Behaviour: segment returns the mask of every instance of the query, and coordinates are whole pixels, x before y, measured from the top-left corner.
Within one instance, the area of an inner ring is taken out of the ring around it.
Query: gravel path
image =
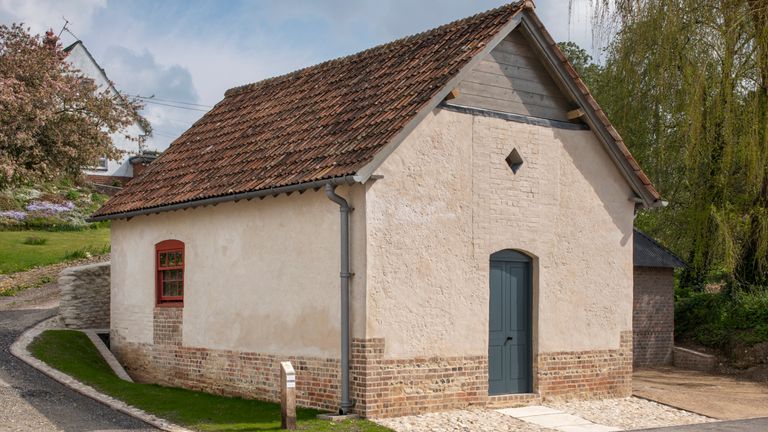
[[[0,432],[54,431],[69,432],[92,431],[104,431],[117,432],[121,431],[142,432],[155,430],[144,423],[110,409],[101,404],[72,391],[28,366],[9,353],[9,347],[26,328],[55,314],[55,309],[42,310],[31,309],[26,310],[0,311]]]
[[[519,420],[492,410],[480,409],[468,409],[426,414],[414,416],[409,416],[372,420],[377,423],[390,428],[398,432],[505,432],[509,431],[532,432],[548,432],[552,430]]]
[[[714,421],[713,419],[638,398],[631,398],[569,402],[548,402],[546,406],[572,414],[601,425],[612,426],[627,430],[701,423]],[[488,409],[470,409],[420,415],[373,420],[398,432],[493,432],[498,431],[549,432],[553,429],[543,428]]]
[[[674,408],[654,402],[634,397],[629,398],[583,401],[561,402],[547,402],[547,406],[575,415],[599,424],[618,427],[627,430],[682,425],[710,422],[714,419]]]

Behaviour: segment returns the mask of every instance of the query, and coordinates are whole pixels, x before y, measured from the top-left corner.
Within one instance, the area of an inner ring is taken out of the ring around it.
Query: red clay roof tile
[[[171,144],[168,150],[92,216],[101,217],[224,196],[353,175],[364,166],[409,123],[426,104],[518,13],[530,2],[508,5],[349,56],[329,61],[284,75],[227,90],[225,98]],[[633,162],[626,147],[621,142],[622,152]]]

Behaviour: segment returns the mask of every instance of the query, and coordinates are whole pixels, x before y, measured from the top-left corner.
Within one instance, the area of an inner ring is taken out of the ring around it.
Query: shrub
[[[72,189],[66,192],[66,199],[70,201],[75,201],[79,199],[81,195],[80,192],[74,189]]]
[[[43,245],[47,243],[47,239],[42,237],[32,236],[28,237],[27,237],[23,240],[23,244],[28,245]]]
[[[111,250],[109,245],[102,247],[96,247],[90,246],[79,249],[66,253],[64,257],[65,261],[85,259],[90,258],[94,256],[108,254]]]
[[[749,346],[759,343],[768,341],[768,287],[746,291],[727,291],[719,293],[696,293],[684,298],[679,298],[675,307],[675,332],[676,338],[693,340],[705,346],[722,349],[739,342]]]
[[[21,208],[18,201],[11,195],[0,193],[0,211],[17,210]]]

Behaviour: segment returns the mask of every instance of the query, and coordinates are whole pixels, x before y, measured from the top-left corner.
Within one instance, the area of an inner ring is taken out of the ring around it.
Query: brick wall
[[[340,364],[338,359],[288,356],[182,346],[183,318],[183,308],[155,308],[153,319],[153,344],[143,344],[128,342],[113,330],[111,339],[113,351],[129,373],[135,380],[203,391],[211,393],[274,401],[279,401],[279,370],[281,361],[291,361],[297,373],[296,399],[300,406],[331,410],[336,410],[340,398],[339,379]]]
[[[487,356],[441,357],[430,357],[407,359],[387,359],[383,358],[384,348],[384,339],[354,339],[352,346],[351,374],[353,381],[353,395],[357,401],[355,411],[367,417],[388,417],[461,408],[473,405],[484,405],[487,401]]]
[[[131,344],[113,333],[113,350],[134,379],[214,393],[275,401],[279,401],[279,362],[290,360],[297,372],[297,403],[302,406],[336,411],[340,397],[339,378],[339,360],[217,350],[182,346],[182,308],[156,308],[154,312],[154,344]],[[404,359],[388,359],[384,357],[385,339],[353,339],[351,355],[351,393],[356,402],[354,412],[366,417],[388,417],[478,406],[516,406],[539,401],[538,395],[488,396],[487,356],[427,357]],[[537,356],[536,368],[538,390],[542,398],[580,398],[625,397],[631,393],[632,334],[628,331],[621,334],[621,348],[614,350],[548,353]]]
[[[59,274],[58,283],[60,290],[60,305],[59,312],[65,327],[79,329],[105,329],[110,327],[110,262],[67,268]]]
[[[576,352],[561,352],[538,354],[537,359],[537,389],[543,398],[572,399],[587,399],[629,397],[631,393],[632,367],[632,331],[623,331],[620,336],[620,348],[613,350],[599,350]]]
[[[674,273],[672,268],[634,267],[633,329],[634,351],[634,367],[646,367],[667,364],[671,361],[674,341]]]

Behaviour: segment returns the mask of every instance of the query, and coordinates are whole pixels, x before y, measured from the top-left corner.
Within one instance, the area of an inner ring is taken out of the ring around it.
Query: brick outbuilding
[[[297,372],[297,400],[300,405],[378,417],[465,407],[517,405],[552,398],[624,397],[630,395],[632,371],[632,265],[633,220],[637,206],[659,206],[660,197],[580,78],[538,19],[531,1],[508,5],[355,54],[227,91],[223,100],[172,143],[169,149],[95,214],[93,220],[112,220],[111,346],[130,374],[139,380],[270,400],[278,399],[279,361],[291,360]]]
[[[685,266],[684,262],[672,252],[641,231],[634,230],[634,241],[633,338],[633,363],[635,368],[656,366],[668,364],[672,361],[672,351],[674,344],[674,270]]]

